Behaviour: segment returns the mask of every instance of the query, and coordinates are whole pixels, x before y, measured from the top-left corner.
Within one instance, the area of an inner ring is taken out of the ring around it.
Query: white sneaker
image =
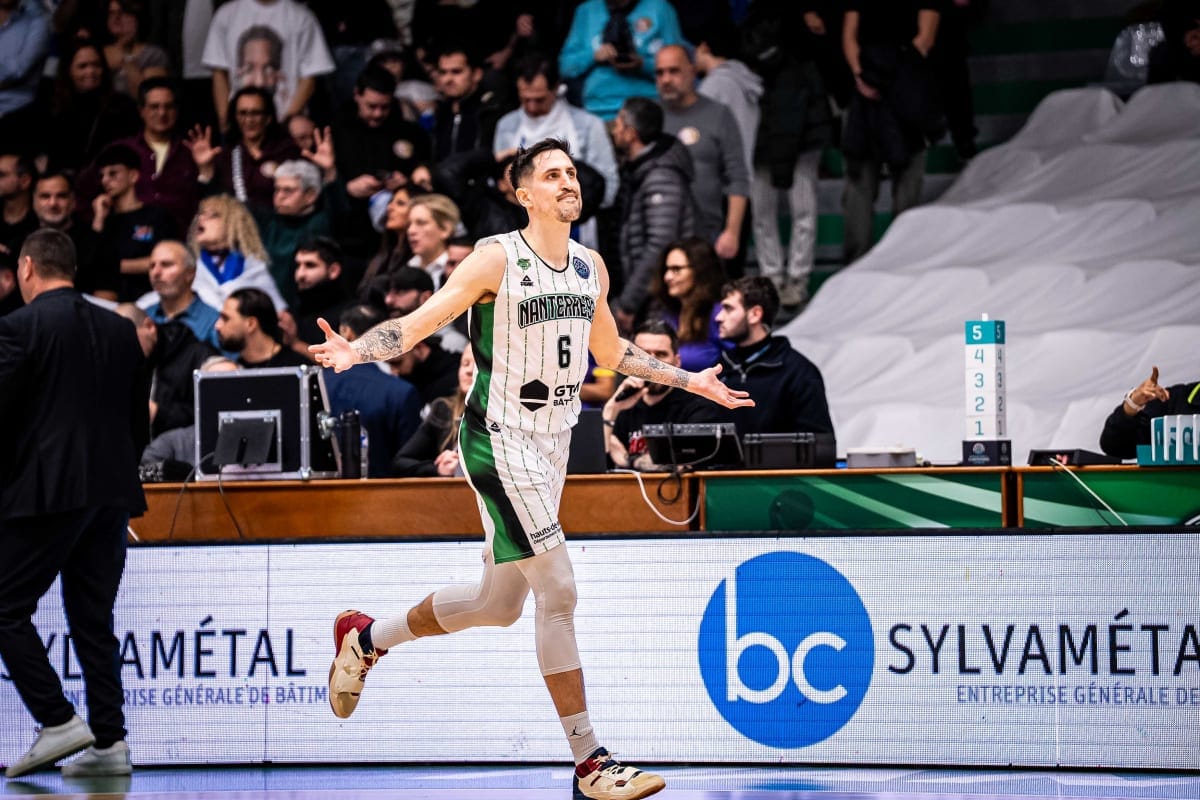
[[[334,641],[336,654],[329,671],[329,701],[335,716],[345,719],[351,715],[359,702],[367,673],[387,651],[383,650],[364,651],[359,638],[359,633],[374,621],[371,617],[355,610],[348,610],[338,615],[334,623]]]
[[[76,760],[64,765],[61,770],[63,777],[81,777],[120,776],[132,774],[131,755],[127,743],[121,740],[106,748],[100,749],[91,746]]]
[[[665,781],[661,776],[643,771],[631,766],[621,764],[601,746],[586,760],[577,766],[572,800],[634,800],[657,793],[665,787]]]
[[[67,722],[61,725],[43,728],[27,753],[15,764],[7,768],[5,772],[6,777],[13,778],[32,772],[44,766],[52,764],[84,749],[95,743],[95,738],[87,725],[79,716],[75,715]]]

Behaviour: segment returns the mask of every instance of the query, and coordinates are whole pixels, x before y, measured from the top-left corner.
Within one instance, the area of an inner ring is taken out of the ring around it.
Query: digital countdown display
[[[1109,533],[623,540],[570,543],[580,595],[576,621],[593,723],[605,746],[640,762],[998,765],[1192,769],[1200,760],[1200,534],[1141,531]],[[400,614],[440,585],[478,580],[482,566],[479,542],[442,542],[131,548],[117,609],[130,744],[138,764],[223,763],[321,763],[347,751],[363,762],[476,762],[567,761],[569,755],[534,655],[533,600],[511,628],[475,630],[399,645],[373,669],[354,717],[339,721],[328,708],[326,676],[333,651],[332,620],[341,609],[357,608],[378,617]],[[84,714],[84,686],[68,638],[57,587],[44,597],[35,620],[70,697]],[[34,725],[5,674],[0,679],[0,762],[12,763],[35,737]]]

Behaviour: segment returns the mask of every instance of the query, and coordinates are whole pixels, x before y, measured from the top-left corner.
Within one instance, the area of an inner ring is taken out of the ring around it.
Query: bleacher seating
[[[803,313],[781,330],[801,352],[809,353],[824,370],[840,449],[906,443],[937,464],[959,460],[964,425],[963,322],[984,313],[1008,323],[1008,423],[1017,459],[1034,446],[1096,448],[1103,421],[1126,389],[1144,379],[1157,364],[1166,385],[1195,379],[1200,369],[1194,353],[1200,324],[1200,85],[1170,84],[1143,88],[1125,103],[1102,87],[1068,90],[1049,95],[1010,142],[979,154],[939,201],[904,213],[869,255],[828,279]]]

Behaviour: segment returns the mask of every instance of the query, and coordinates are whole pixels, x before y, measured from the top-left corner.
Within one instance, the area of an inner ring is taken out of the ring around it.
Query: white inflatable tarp
[[[779,331],[823,370],[840,452],[859,447],[911,446],[934,464],[960,461],[965,423],[964,322],[986,315],[1007,322],[1007,421],[1015,462],[1022,464],[1031,448],[1082,448],[1096,450],[1104,419],[1127,389],[1144,380],[1156,364],[1164,386],[1200,378],[1200,86],[1180,83],[1142,88],[1126,103],[1100,87],[1065,91],[1047,97],[1011,142],[980,154],[939,201],[902,214],[871,253],[827,280],[802,314]]]

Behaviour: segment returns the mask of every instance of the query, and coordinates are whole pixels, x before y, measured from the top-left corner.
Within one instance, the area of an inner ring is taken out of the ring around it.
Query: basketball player
[[[549,138],[519,152],[510,170],[517,199],[529,211],[528,227],[483,241],[459,265],[441,289],[414,313],[382,323],[351,343],[336,334],[324,320],[318,322],[328,339],[310,348],[318,362],[342,372],[358,363],[395,358],[469,309],[469,330],[477,367],[460,430],[461,463],[478,500],[487,542],[483,575],[479,585],[447,587],[434,592],[403,616],[377,620],[357,611],[344,611],[334,623],[336,657],[330,669],[330,702],[337,717],[347,718],[357,705],[367,671],[392,647],[421,637],[439,635],[478,626],[506,626],[518,619],[531,589],[536,605],[536,647],[539,664],[577,764],[574,797],[630,800],[654,794],[666,785],[661,777],[617,762],[599,743],[588,718],[582,670],[573,627],[576,593],[573,572],[558,519],[570,433],[579,411],[578,389],[588,368],[588,347],[599,365],[622,373],[684,389],[731,408],[754,405],[745,392],[732,391],[718,380],[719,366],[694,374],[659,361],[620,338],[608,304],[608,276],[600,256],[568,238],[581,209],[580,187],[567,143]]]

